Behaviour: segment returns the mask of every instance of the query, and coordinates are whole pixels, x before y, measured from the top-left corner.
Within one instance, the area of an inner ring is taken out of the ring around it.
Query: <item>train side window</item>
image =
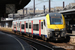
[[[24,24],[22,24],[21,27],[21,29],[24,29]]]
[[[28,28],[28,23],[26,23],[26,28]]]
[[[46,26],[45,19],[44,21],[44,25]]]
[[[31,23],[29,23],[29,28],[31,28]]]
[[[41,22],[41,29],[43,29],[43,22]]]
[[[39,31],[39,27],[38,29],[39,24],[33,24],[34,28],[33,26],[33,30]]]

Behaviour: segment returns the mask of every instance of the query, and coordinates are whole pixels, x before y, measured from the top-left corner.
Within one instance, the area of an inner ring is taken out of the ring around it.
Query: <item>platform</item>
[[[26,44],[28,43],[23,40],[14,35],[7,34],[2,32],[0,32],[0,50],[33,50],[29,44]]]

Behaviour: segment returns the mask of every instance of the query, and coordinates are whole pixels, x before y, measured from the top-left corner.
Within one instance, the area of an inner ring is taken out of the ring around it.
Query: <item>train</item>
[[[38,15],[31,18],[27,18],[18,20],[13,20],[12,25],[12,29],[14,32],[18,32],[24,34],[25,34],[32,37],[37,36],[41,37],[43,40],[54,39],[56,40],[61,39],[65,39],[66,37],[66,26],[65,19],[63,15],[64,14],[56,13],[47,13],[49,14],[42,15]]]

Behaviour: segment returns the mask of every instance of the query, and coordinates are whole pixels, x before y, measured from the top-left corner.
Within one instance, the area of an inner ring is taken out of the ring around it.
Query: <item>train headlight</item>
[[[65,31],[67,29],[63,28],[65,29],[60,29],[60,31]]]

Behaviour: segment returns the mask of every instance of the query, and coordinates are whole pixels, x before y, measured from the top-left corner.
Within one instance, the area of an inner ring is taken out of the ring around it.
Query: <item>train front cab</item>
[[[51,13],[46,15],[47,24],[47,28],[48,36],[47,34],[48,38],[52,38],[56,40],[61,39],[62,37],[62,39],[66,38],[66,27],[65,20],[63,15],[58,13]]]

